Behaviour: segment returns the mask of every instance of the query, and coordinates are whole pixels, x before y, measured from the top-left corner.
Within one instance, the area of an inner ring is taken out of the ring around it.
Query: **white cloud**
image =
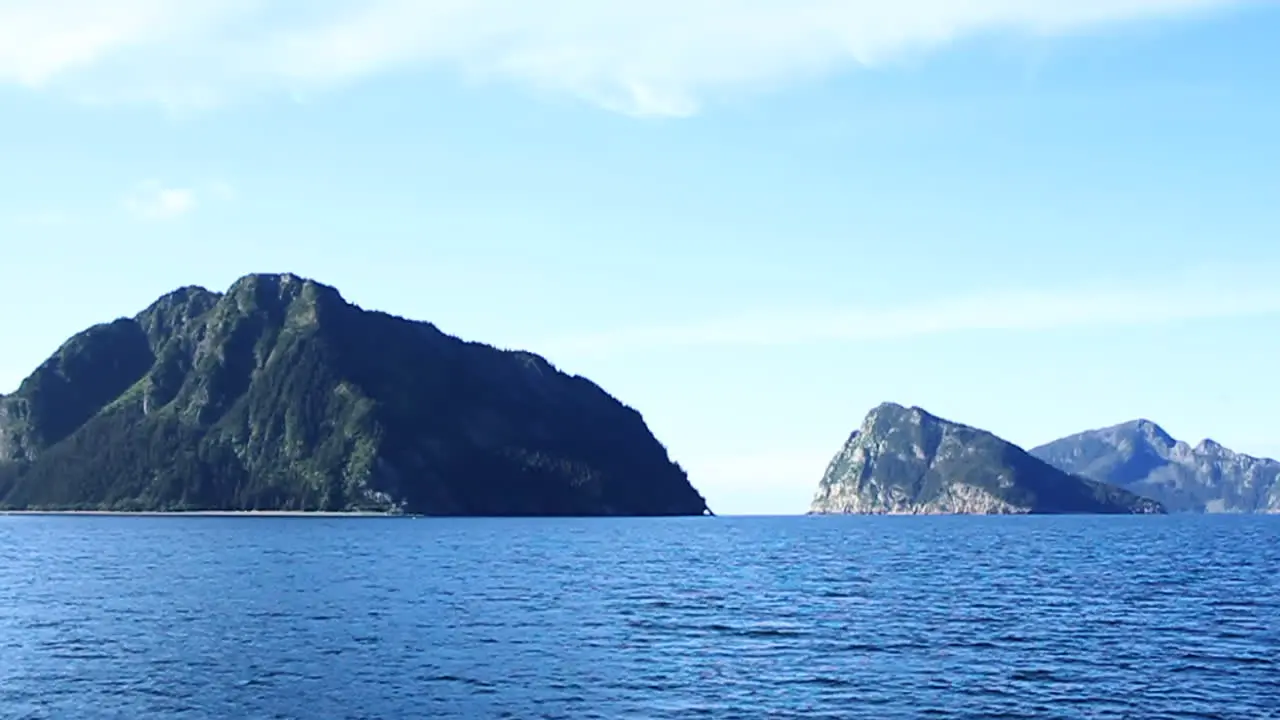
[[[1098,286],[1026,291],[1017,290],[939,299],[910,304],[849,307],[810,307],[771,309],[718,318],[634,327],[543,340],[532,344],[553,356],[594,356],[699,347],[778,346],[832,342],[858,342],[887,340],[968,331],[1038,331],[1064,328],[1138,326],[1202,319],[1280,314],[1280,273],[1272,267],[1243,270],[1200,269],[1194,273],[1147,282],[1145,286],[1112,287]]]
[[[124,200],[125,207],[131,214],[140,219],[150,221],[172,220],[187,214],[197,206],[196,192],[190,188],[168,187],[154,181],[147,181],[136,187]]]
[[[161,0],[0,0],[0,80],[32,87],[56,87],[93,99],[149,99],[180,106],[205,105],[239,92],[270,89],[299,93],[407,67],[443,65],[475,78],[506,78],[579,97],[618,111],[641,115],[686,115],[696,112],[708,97],[771,86],[799,77],[885,62],[905,53],[933,48],[962,37],[993,31],[1057,35],[1112,23],[1170,16],[1243,4],[1244,0],[601,0]]]

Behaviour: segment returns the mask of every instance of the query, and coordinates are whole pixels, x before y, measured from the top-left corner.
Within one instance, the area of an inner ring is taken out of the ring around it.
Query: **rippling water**
[[[604,520],[432,520],[17,517],[0,517],[0,718],[800,718],[1280,718],[1280,518],[1232,517],[837,518]]]

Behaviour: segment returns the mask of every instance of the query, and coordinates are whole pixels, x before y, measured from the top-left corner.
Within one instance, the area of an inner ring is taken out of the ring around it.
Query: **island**
[[[159,512],[218,511],[302,511],[467,516],[675,516],[711,514],[706,502],[635,411],[586,378],[562,372],[539,355],[460,340],[431,324],[358,308],[330,286],[289,274],[254,274],[238,279],[224,294],[189,286],[166,295],[135,316],[96,325],[71,338],[7,396],[0,396],[0,510]]]
[[[1165,508],[1156,501],[1109,484],[1066,473],[989,432],[934,416],[921,408],[884,403],[871,410],[829,464],[811,503],[810,514],[891,514],[898,515],[987,514],[1165,514]]]

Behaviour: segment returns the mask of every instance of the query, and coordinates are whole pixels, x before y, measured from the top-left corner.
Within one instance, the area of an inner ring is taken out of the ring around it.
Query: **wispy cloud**
[[[136,218],[148,221],[157,221],[172,220],[183,216],[194,210],[197,204],[196,192],[190,188],[166,186],[156,181],[145,181],[134,188],[124,199],[124,208]]]
[[[552,355],[596,356],[700,347],[751,347],[890,340],[969,331],[1039,331],[1068,328],[1097,328],[1152,325],[1190,320],[1280,314],[1280,286],[1274,282],[1280,275],[1271,268],[1234,271],[1205,270],[1198,274],[1125,287],[1091,286],[1050,290],[1018,290],[936,299],[907,305],[868,305],[852,307],[808,307],[771,309],[703,320],[629,327],[557,338],[545,338],[533,345]]]
[[[682,116],[696,112],[708,97],[772,86],[805,76],[882,63],[905,53],[931,49],[961,37],[988,32],[1059,34],[1108,24],[1223,8],[1248,0],[837,0],[611,0],[603,3],[578,0],[225,0],[0,0],[0,80],[35,87],[61,88],[94,99],[149,99],[182,106],[210,104],[251,89],[304,92],[408,67],[434,65],[452,67],[468,77],[509,79],[582,98],[617,111],[640,115]]]

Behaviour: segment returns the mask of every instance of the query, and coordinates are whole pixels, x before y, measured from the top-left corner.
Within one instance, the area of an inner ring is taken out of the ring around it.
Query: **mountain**
[[[1033,455],[1065,471],[1121,486],[1159,500],[1173,512],[1280,512],[1280,462],[1236,453],[1207,438],[1195,446],[1174,439],[1154,422],[1142,419],[1106,428],[1088,431],[1057,440],[1030,450]]]
[[[1067,474],[986,431],[942,419],[919,408],[886,403],[874,408],[830,463],[811,504],[811,513],[906,514],[1062,514],[1070,513],[1157,514],[1165,512],[1159,503],[1107,484]]]
[[[360,309],[327,285],[287,275],[247,275],[222,294],[191,286],[168,294],[136,316],[98,325],[71,338],[10,395],[0,398],[0,506],[9,509],[207,510],[362,510],[440,515],[699,515],[710,510],[637,413],[585,378],[563,374],[538,355],[459,340],[429,324]]]

